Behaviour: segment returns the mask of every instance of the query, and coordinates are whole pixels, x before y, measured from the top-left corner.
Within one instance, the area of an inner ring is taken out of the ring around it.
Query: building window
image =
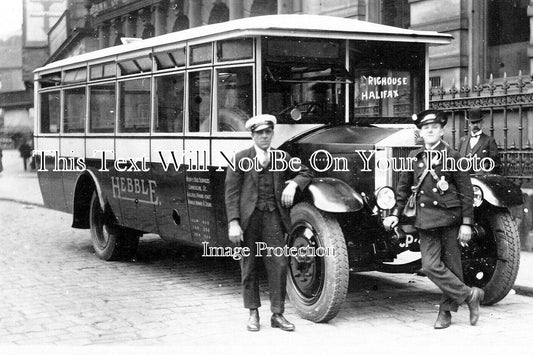
[[[529,19],[527,14],[528,0],[511,0],[507,1],[493,0],[488,0],[487,7],[487,59],[486,63],[487,67],[486,73],[488,77],[491,73],[496,77],[503,77],[504,73],[510,76],[517,76],[520,69],[524,74],[529,73],[529,62],[527,54],[527,49],[530,33]]]
[[[381,4],[382,20],[382,24],[387,25],[403,28],[409,28],[410,24],[410,5],[408,0],[382,0]]]

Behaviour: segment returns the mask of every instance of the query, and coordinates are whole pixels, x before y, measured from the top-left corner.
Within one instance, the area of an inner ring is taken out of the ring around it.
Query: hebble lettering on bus
[[[125,177],[112,176],[111,179],[113,197],[118,199],[131,200],[135,199],[141,202],[153,204],[158,204],[159,200],[156,191],[157,184],[154,180]],[[139,195],[148,197],[148,199],[139,198]]]

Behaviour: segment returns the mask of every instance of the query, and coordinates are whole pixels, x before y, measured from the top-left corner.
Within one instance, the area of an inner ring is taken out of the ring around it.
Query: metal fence
[[[496,82],[491,75],[488,83],[482,83],[478,75],[476,84],[470,87],[467,78],[463,79],[465,84],[458,86],[453,81],[450,88],[446,90],[443,86],[430,88],[430,108],[441,109],[449,113],[449,124],[451,128],[450,142],[454,148],[458,147],[459,137],[467,133],[467,126],[464,119],[467,111],[473,107],[480,107],[484,115],[484,131],[495,138],[499,148],[499,152],[502,162],[501,173],[520,182],[533,181],[533,149],[531,143],[533,135],[533,77],[524,78],[521,71],[518,76],[509,81],[505,74],[501,81]]]

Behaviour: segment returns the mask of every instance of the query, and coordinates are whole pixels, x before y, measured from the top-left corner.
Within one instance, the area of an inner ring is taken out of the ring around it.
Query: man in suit
[[[269,248],[286,247],[285,234],[290,228],[290,211],[296,191],[305,189],[312,179],[312,174],[304,165],[294,166],[296,170],[273,168],[272,159],[280,159],[281,150],[273,151],[270,147],[277,118],[271,115],[261,115],[250,118],[244,126],[250,130],[254,144],[251,148],[238,152],[235,156],[235,170],[228,166],[225,184],[225,199],[229,229],[229,239],[235,243],[240,243],[251,251],[249,256],[243,255],[241,262],[244,307],[251,311],[247,326],[248,331],[259,331],[259,316],[258,309],[261,305],[257,272],[259,258],[256,254],[258,243],[266,243]],[[262,257],[267,273],[270,294],[271,314],[271,326],[290,332],[296,328],[283,317],[288,261],[287,255],[267,255],[262,249]],[[242,170],[238,163],[243,159],[255,162],[257,167],[247,171]],[[290,158],[287,154],[283,159],[287,164]]]
[[[493,137],[487,135],[482,131],[483,123],[483,116],[480,107],[475,107],[469,110],[467,121],[468,119],[469,134],[461,137],[459,147],[459,153],[461,157],[476,157],[479,161],[484,158],[489,158],[493,160],[494,164],[494,169],[489,169],[489,164],[482,164],[486,168],[478,172],[481,173],[498,173],[500,168],[500,159],[498,153],[498,147]],[[470,173],[475,173],[477,172],[471,169]]]
[[[456,312],[460,304],[466,302],[469,308],[471,325],[475,325],[479,317],[479,305],[484,295],[483,290],[475,287],[469,287],[463,283],[463,277],[459,244],[465,245],[471,240],[473,219],[473,189],[468,174],[457,169],[444,168],[443,162],[449,164],[449,158],[458,160],[460,155],[441,140],[447,120],[443,112],[435,110],[427,110],[413,116],[424,142],[424,146],[410,153],[410,157],[415,158],[412,171],[402,171],[397,188],[397,205],[390,216],[385,218],[383,223],[386,229],[393,229],[399,222],[399,218],[411,193],[416,193],[416,214],[414,225],[419,234],[423,271],[443,292],[438,316],[433,328],[438,329],[447,328],[451,323],[451,311]]]

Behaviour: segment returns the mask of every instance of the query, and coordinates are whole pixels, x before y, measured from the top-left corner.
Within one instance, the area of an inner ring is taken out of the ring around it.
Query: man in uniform
[[[285,234],[290,228],[290,209],[297,189],[304,190],[312,178],[312,173],[303,165],[298,165],[299,171],[294,172],[288,169],[276,172],[272,168],[273,159],[280,159],[281,151],[272,151],[270,146],[273,137],[276,118],[271,115],[260,115],[250,118],[244,126],[250,130],[254,144],[251,148],[241,151],[235,155],[235,170],[228,167],[225,184],[225,199],[229,229],[229,239],[235,243],[239,243],[250,250],[249,256],[244,255],[241,264],[244,307],[251,311],[247,326],[248,331],[259,331],[259,314],[260,300],[257,271],[259,258],[256,254],[258,242],[262,242],[273,248],[286,246]],[[270,295],[271,310],[273,314],[271,318],[271,326],[287,331],[295,330],[295,326],[283,317],[286,289],[288,259],[286,255],[265,255],[265,249],[262,256],[267,273]],[[241,170],[238,163],[242,159],[255,162],[258,167],[247,171]],[[287,163],[290,158],[287,154],[283,159]]]
[[[461,157],[476,157],[479,161],[484,158],[491,158],[494,162],[494,168],[490,170],[488,165],[484,164],[485,169],[478,172],[482,173],[487,172],[498,173],[500,166],[500,159],[498,153],[498,147],[493,137],[487,135],[482,131],[483,123],[483,116],[480,107],[475,107],[469,110],[467,121],[468,119],[469,134],[461,137],[459,147],[459,153]],[[477,171],[471,170],[471,174]]]
[[[401,174],[397,189],[397,206],[389,217],[385,218],[384,223],[385,228],[392,229],[399,223],[399,218],[411,194],[416,192],[416,214],[414,226],[418,231],[422,258],[422,268],[425,273],[443,292],[438,316],[434,326],[436,330],[446,328],[451,324],[451,311],[456,312],[460,304],[466,302],[469,308],[471,325],[475,325],[479,317],[479,307],[484,295],[483,290],[475,287],[469,287],[463,283],[463,277],[459,244],[465,245],[471,240],[473,219],[473,189],[468,174],[459,170],[443,169],[443,162],[446,158],[459,159],[459,154],[451,149],[442,140],[447,119],[443,112],[435,110],[427,110],[412,116],[424,141],[424,146],[410,153],[410,157],[416,157],[412,171],[405,171]]]

